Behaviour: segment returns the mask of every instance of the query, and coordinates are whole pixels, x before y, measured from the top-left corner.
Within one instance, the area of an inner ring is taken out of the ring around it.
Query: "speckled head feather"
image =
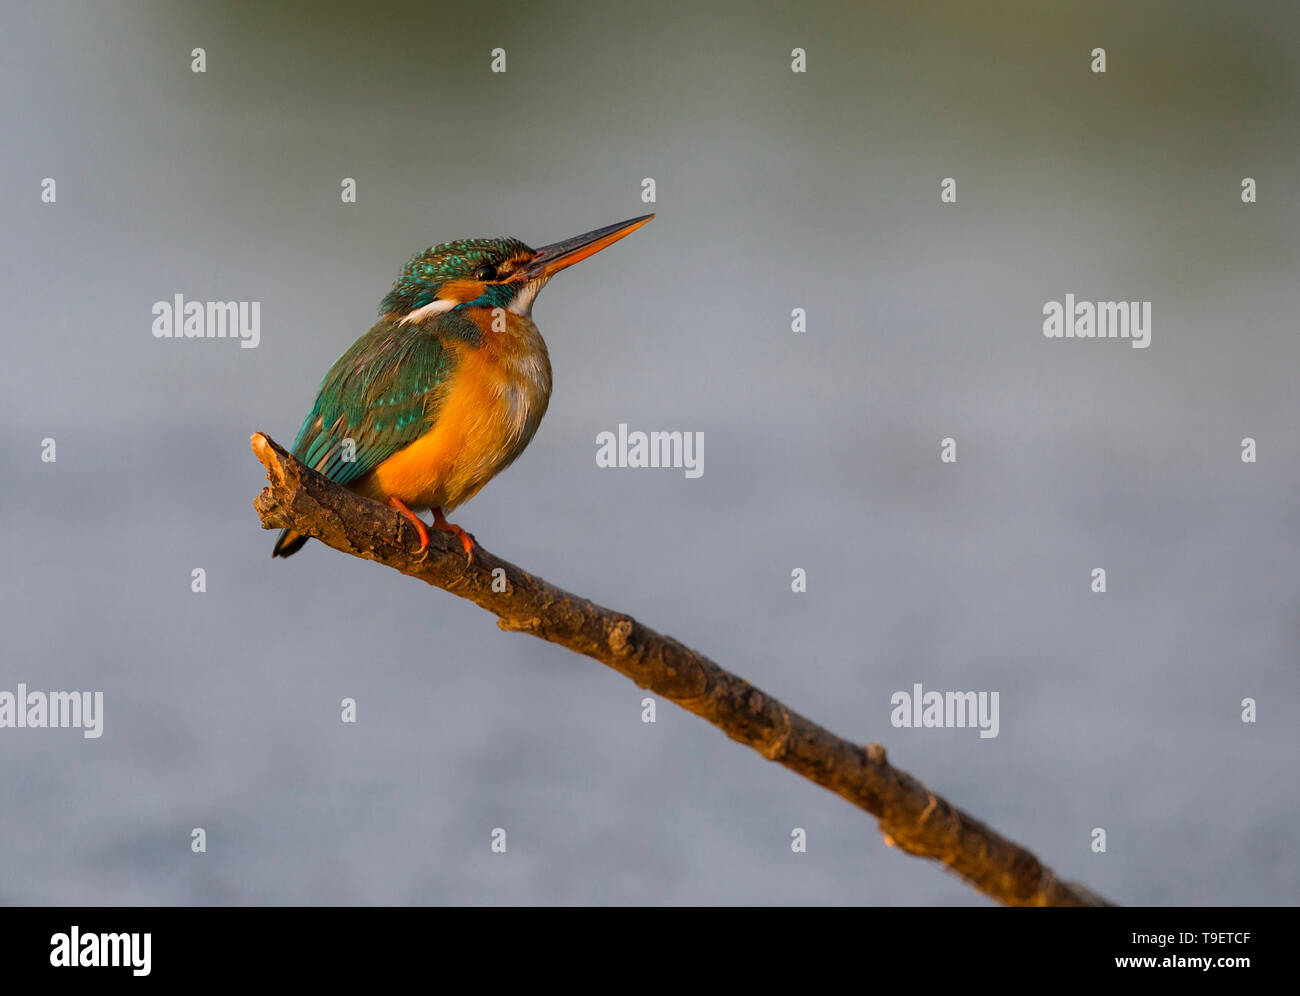
[[[404,315],[430,304],[439,298],[439,290],[451,284],[456,284],[457,300],[462,307],[480,303],[486,306],[506,306],[518,289],[518,285],[504,286],[495,271],[491,280],[477,280],[475,274],[481,267],[490,266],[496,271],[531,258],[535,251],[514,237],[465,239],[436,245],[413,256],[403,268],[392,289],[383,300],[380,307],[380,315]],[[465,293],[464,286],[471,282],[483,284],[483,298],[466,300],[461,294]]]

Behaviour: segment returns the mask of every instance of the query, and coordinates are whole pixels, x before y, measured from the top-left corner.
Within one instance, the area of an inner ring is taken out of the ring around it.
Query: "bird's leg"
[[[474,537],[458,526],[447,521],[440,507],[434,507],[433,512],[433,528],[437,530],[452,533],[458,538],[467,556],[467,563],[473,563],[473,551],[476,545]]]
[[[398,511],[405,519],[413,524],[420,538],[420,547],[413,553],[419,553],[424,555],[419,559],[423,560],[427,553],[429,545],[429,535],[425,523],[404,503],[396,497],[390,497],[388,501],[389,505]]]

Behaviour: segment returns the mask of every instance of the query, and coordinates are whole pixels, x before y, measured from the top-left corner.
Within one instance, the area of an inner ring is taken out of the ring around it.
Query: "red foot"
[[[473,536],[458,526],[447,521],[440,507],[433,509],[434,520],[433,525],[434,529],[454,534],[459,540],[469,560],[473,560],[473,550],[477,546]]]
[[[425,552],[429,545],[429,536],[426,524],[399,499],[391,496],[387,502],[406,519],[414,525],[420,538],[420,546],[418,552]]]

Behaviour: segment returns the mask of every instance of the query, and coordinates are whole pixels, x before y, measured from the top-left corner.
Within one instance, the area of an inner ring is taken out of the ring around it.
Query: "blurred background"
[[[1300,688],[1297,262],[1300,16],[1292,3],[737,4],[18,4],[10,0],[0,36],[4,338],[0,424],[4,461],[0,689],[103,690],[105,734],[0,729],[0,902],[11,904],[353,904],[526,903],[980,904],[988,901],[938,866],[885,847],[867,814],[761,758],[664,700],[643,725],[640,688],[592,661],[496,626],[472,604],[314,544],[274,564],[251,503],[265,481],[247,440],[258,429],[289,445],[332,360],[364,330],[406,258],[435,241],[502,233],[538,245],[653,210],[653,224],[553,281],[534,308],[556,371],[551,410],[525,456],[453,517],[496,554],[683,640],[843,737],[884,743],[893,762],[1035,853],[1056,871],[1125,904],[1284,904],[1300,900],[1296,763]],[[1043,338],[1042,305],[1065,297],[1152,301],[1152,346]],[[889,698],[911,686],[1000,692],[1000,732],[892,729]],[[629,427],[705,432],[705,473],[596,468],[595,435]],[[261,301],[261,345],[152,337],[153,302]],[[940,205],[941,178],[956,178],[958,203]],[[491,828],[508,830],[508,854],[490,853]],[[191,828],[207,829],[208,853],[190,853]],[[1258,439],[1258,463],[1240,461],[1242,437]],[[357,699],[358,723],[340,723],[342,698]],[[939,462],[944,436],[957,439],[958,463]],[[807,830],[808,853],[791,853],[791,828]],[[1257,180],[1259,204],[1240,202],[1245,176]],[[1091,853],[1091,828],[1107,829],[1107,853]],[[808,334],[790,332],[794,307],[807,309]],[[1240,722],[1244,697],[1258,701],[1258,724]],[[1107,48],[1107,73],[1088,70],[1095,46]],[[1108,570],[1107,594],[1089,591],[1096,566]],[[807,49],[807,73],[791,73],[792,48]],[[357,203],[340,202],[342,178],[356,178]],[[40,203],[44,177],[57,180],[57,203]],[[807,593],[790,592],[792,569],[807,570]],[[490,72],[492,49],[506,49],[507,72]]]

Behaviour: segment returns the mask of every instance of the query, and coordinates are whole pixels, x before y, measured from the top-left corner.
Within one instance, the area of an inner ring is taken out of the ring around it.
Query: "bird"
[[[548,349],[530,313],[537,294],[556,273],[598,252],[651,221],[652,213],[534,249],[511,237],[473,238],[437,244],[412,256],[381,303],[378,322],[341,355],[326,374],[296,438],[292,453],[298,460],[355,493],[389,505],[414,526],[421,544],[413,553],[427,557],[430,531],[416,510],[432,510],[432,529],[453,534],[472,563],[475,537],[445,518],[521,455],[534,436],[548,406],[553,384]],[[284,528],[273,548],[272,557],[289,557],[307,543],[308,535]]]

